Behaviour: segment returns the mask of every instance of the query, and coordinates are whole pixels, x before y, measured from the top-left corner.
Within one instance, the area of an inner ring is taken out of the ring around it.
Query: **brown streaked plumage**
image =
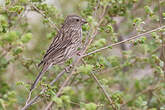
[[[62,63],[66,61],[66,60],[70,58],[75,54],[77,53],[77,49],[81,46],[82,42],[81,40],[82,34],[82,25],[86,23],[86,21],[80,17],[76,15],[68,15],[65,20],[63,25],[58,33],[49,47],[47,51],[42,60],[38,66],[42,66],[42,70],[41,71],[38,75],[36,79],[32,85],[30,90],[32,91],[35,87],[37,83],[38,83],[40,79],[47,70],[47,69],[53,65]]]

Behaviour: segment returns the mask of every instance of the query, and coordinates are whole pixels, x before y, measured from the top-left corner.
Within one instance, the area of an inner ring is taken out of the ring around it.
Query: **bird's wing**
[[[62,56],[65,50],[68,46],[72,45],[72,41],[71,37],[67,37],[65,34],[61,33],[59,33],[54,39],[50,46],[49,47],[46,53],[43,58],[43,59],[39,65],[39,66],[48,61],[54,57],[58,57],[56,58],[60,57],[61,54]]]
[[[62,29],[57,35],[54,39],[50,46],[49,47],[45,55],[44,54],[44,59],[47,55],[48,54],[53,50],[55,51],[56,50],[65,48],[70,45],[71,45],[72,39],[71,35],[72,36],[74,32],[75,31],[71,31],[70,34],[65,34],[69,32],[66,31],[66,32]]]

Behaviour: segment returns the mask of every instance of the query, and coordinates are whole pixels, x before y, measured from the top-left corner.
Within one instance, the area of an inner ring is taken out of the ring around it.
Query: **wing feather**
[[[46,52],[46,53],[43,58],[43,59],[38,66],[42,65],[43,64],[51,59],[56,59],[56,58],[60,59],[58,58],[61,54],[62,56],[65,50],[68,46],[72,45],[72,41],[71,37],[69,37],[65,34],[63,33],[65,32],[59,32],[57,36],[56,36]],[[56,63],[56,61],[53,62]],[[59,62],[58,60],[57,62]]]

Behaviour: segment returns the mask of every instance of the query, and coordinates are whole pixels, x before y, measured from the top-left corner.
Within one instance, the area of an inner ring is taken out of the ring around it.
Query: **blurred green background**
[[[83,26],[83,43],[84,43],[88,34],[93,35],[94,30],[98,30],[98,33],[91,44],[88,48],[86,53],[91,52],[107,45],[116,43],[142,33],[155,29],[157,30],[141,36],[137,39],[132,40],[104,50],[85,57],[83,59],[86,65],[81,62],[76,67],[75,75],[71,79],[68,86],[64,88],[61,96],[57,98],[55,94],[59,89],[69,74],[65,74],[52,86],[46,85],[56,77],[59,72],[63,70],[65,66],[71,64],[73,60],[70,60],[63,65],[56,65],[47,72],[33,93],[32,97],[38,94],[41,89],[48,86],[47,92],[42,94],[41,101],[29,107],[28,110],[45,110],[45,108],[50,101],[54,101],[55,103],[51,110],[114,110],[97,83],[91,76],[91,72],[94,72],[99,81],[106,91],[112,100],[117,110],[165,110],[165,65],[164,67],[165,58],[164,39],[165,29],[156,29],[164,25],[165,11],[165,0],[0,0],[0,110],[17,110],[23,107],[27,99],[30,86],[35,79],[40,69],[36,66],[41,60],[52,39],[58,33],[54,26],[55,25],[60,28],[66,16],[70,14],[76,14],[81,16],[87,20],[89,23]],[[103,20],[99,26],[100,19]]]

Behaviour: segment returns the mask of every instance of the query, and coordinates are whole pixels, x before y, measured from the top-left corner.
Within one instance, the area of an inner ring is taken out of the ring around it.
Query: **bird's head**
[[[65,20],[65,24],[75,26],[82,26],[82,25],[87,23],[86,20],[79,16],[75,15],[68,15]]]

